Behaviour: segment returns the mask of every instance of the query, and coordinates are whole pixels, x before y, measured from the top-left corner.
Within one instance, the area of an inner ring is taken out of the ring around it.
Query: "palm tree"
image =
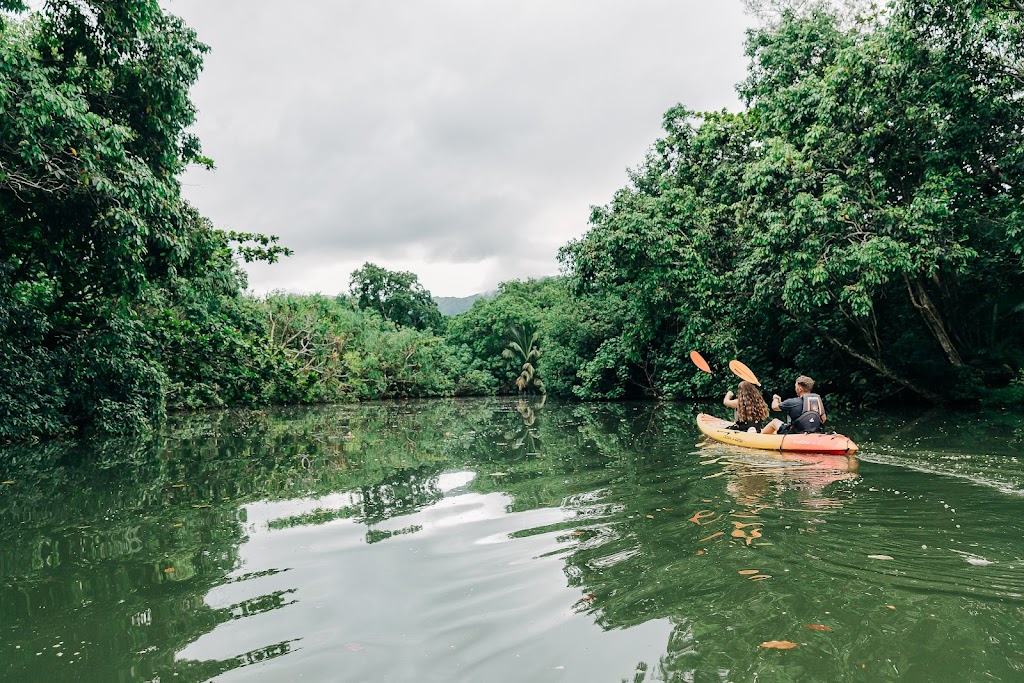
[[[511,360],[522,359],[521,373],[514,382],[521,393],[531,390],[535,390],[541,393],[545,392],[544,382],[537,376],[535,362],[541,357],[541,352],[537,344],[539,337],[539,332],[534,332],[528,336],[525,327],[521,325],[510,325],[507,331],[508,339],[506,347],[502,352],[502,357]]]

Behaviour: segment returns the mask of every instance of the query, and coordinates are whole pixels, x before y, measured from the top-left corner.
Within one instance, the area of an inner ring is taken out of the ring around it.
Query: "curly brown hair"
[[[736,397],[738,402],[737,419],[741,422],[761,422],[769,416],[769,409],[760,392],[753,383],[741,381],[738,386]]]

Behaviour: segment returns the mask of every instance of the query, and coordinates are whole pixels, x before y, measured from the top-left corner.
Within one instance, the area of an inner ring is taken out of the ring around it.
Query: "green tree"
[[[741,356],[771,377],[807,370],[837,387],[875,396],[906,389],[931,399],[1007,382],[1024,365],[1024,321],[1019,299],[1003,292],[1021,292],[1024,146],[1022,15],[1015,3],[954,3],[936,0],[901,0],[884,9],[838,15],[824,2],[782,16],[749,36],[750,74],[739,89],[748,106],[742,114],[694,113],[677,106],[665,116],[665,135],[610,204],[594,211],[589,232],[560,253],[579,296],[620,298],[627,309],[620,332],[601,343],[583,374],[585,391],[620,396],[633,384],[654,395],[695,395],[719,381],[695,372],[685,359],[688,348],[698,348],[719,359]]]
[[[893,4],[889,16],[844,30],[833,16],[818,11],[804,17],[788,16],[775,28],[751,37],[752,74],[740,89],[752,108],[762,149],[746,174],[743,218],[753,229],[742,267],[760,297],[774,299],[785,315],[832,346],[889,379],[926,396],[963,375],[969,364],[985,369],[985,353],[1005,346],[1005,335],[1019,338],[1019,321],[991,324],[999,317],[995,284],[1018,291],[1022,285],[1019,240],[1024,194],[1018,181],[1024,133],[1024,115],[1021,110],[1020,47],[1009,38],[1020,34],[1020,14],[957,3],[910,0]]]
[[[438,330],[442,329],[443,323],[440,312],[430,293],[420,283],[417,275],[411,272],[391,271],[371,263],[367,263],[351,274],[350,291],[357,301],[359,308],[376,310],[386,319],[400,326]]]

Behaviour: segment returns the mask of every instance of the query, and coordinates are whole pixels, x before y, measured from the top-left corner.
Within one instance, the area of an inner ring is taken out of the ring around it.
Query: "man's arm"
[[[781,411],[781,397],[777,394],[773,394],[771,408],[774,411]]]

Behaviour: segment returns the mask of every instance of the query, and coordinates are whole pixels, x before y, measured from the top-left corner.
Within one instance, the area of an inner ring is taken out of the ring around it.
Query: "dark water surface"
[[[510,400],[454,400],[274,411],[256,414],[215,413],[176,419],[159,439],[7,448],[0,452],[0,678],[9,681],[830,681],[1024,681],[1024,427],[1016,415],[869,417],[836,425],[862,445],[861,459],[780,457],[719,445],[702,445],[693,418],[700,406],[637,404],[535,406]],[[796,643],[788,650],[762,648],[767,640]]]

